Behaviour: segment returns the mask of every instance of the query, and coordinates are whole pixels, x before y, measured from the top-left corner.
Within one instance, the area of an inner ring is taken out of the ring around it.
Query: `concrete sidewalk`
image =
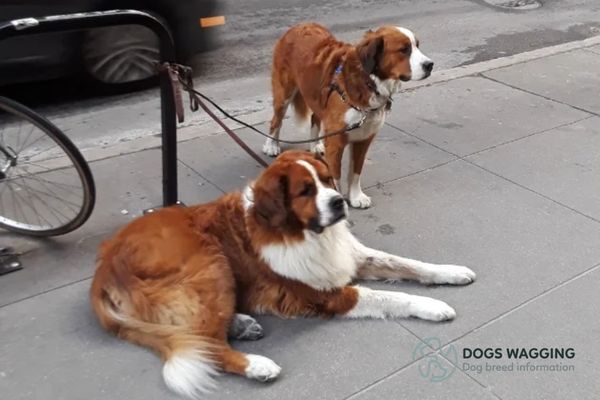
[[[366,244],[405,256],[435,262],[468,265],[478,273],[478,281],[467,287],[425,287],[408,283],[391,284],[377,283],[369,286],[435,297],[446,301],[458,311],[458,319],[442,325],[415,320],[381,321],[293,320],[259,317],[267,335],[261,341],[233,343],[236,348],[270,357],[284,368],[280,379],[264,385],[232,376],[219,377],[219,390],[206,399],[578,399],[597,399],[600,395],[600,360],[598,304],[600,293],[600,39],[596,38],[537,53],[496,60],[442,73],[420,86],[397,95],[388,122],[369,153],[364,181],[375,207],[351,212],[354,233]],[[87,296],[97,244],[121,225],[160,201],[160,159],[158,149],[148,149],[91,163],[98,187],[98,204],[91,220],[74,233],[50,240],[33,240],[2,233],[0,241],[27,253],[22,258],[25,269],[0,278],[0,399],[175,399],[162,382],[160,360],[150,352],[118,340],[102,331],[91,313]],[[224,134],[215,133],[186,141],[180,148],[180,198],[187,203],[205,202],[243,185],[260,172],[260,168]],[[505,348],[573,348],[574,358],[507,359]],[[501,348],[502,358],[468,358],[475,349]],[[239,130],[255,150],[260,148],[263,139],[246,130]]]

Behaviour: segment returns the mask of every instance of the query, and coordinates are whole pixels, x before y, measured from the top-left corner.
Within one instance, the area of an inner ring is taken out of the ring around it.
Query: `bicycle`
[[[15,232],[37,236],[48,236],[65,234],[79,227],[89,218],[95,203],[95,186],[89,166],[77,148],[60,129],[34,111],[12,100],[0,96],[0,227]],[[175,50],[171,32],[159,19],[145,12],[134,10],[110,10],[23,19],[0,22],[0,40],[19,36],[124,25],[142,25],[154,31],[159,39],[159,54],[161,63],[175,62]],[[176,109],[171,78],[166,72],[160,74],[162,139],[163,206],[177,205],[177,142]],[[33,130],[41,132],[40,141],[34,142],[26,138],[31,132],[21,134],[20,127],[24,121]],[[13,130],[13,143],[7,143],[5,139]],[[36,143],[36,147],[27,153],[24,148]],[[6,198],[10,199],[11,209],[4,206]],[[43,215],[40,211],[45,211],[49,215]]]
[[[36,236],[50,236],[66,234],[78,228],[89,218],[95,203],[95,184],[89,166],[78,149],[62,131],[49,121],[31,109],[11,99],[0,97],[0,227],[18,233]]]

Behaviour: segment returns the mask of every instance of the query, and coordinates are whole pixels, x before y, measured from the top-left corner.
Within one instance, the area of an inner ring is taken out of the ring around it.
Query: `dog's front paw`
[[[356,208],[365,209],[370,207],[372,203],[371,198],[361,191],[357,193],[352,193],[352,191],[349,195],[349,202],[352,207]]]
[[[280,147],[276,141],[270,138],[268,138],[264,144],[262,148],[263,153],[271,157],[275,157],[280,154],[281,150]]]
[[[410,306],[410,316],[416,317],[422,319],[434,321],[442,321],[451,320],[456,317],[456,313],[454,309],[444,302],[442,301],[431,298],[418,296],[412,296]]]
[[[325,146],[322,140],[315,143],[311,144],[311,150],[314,154],[318,154],[319,155],[324,156],[325,152]]]
[[[274,362],[268,358],[263,356],[252,354],[247,354],[246,356],[248,363],[248,365],[245,370],[246,376],[249,378],[258,380],[262,382],[266,382],[277,378],[281,371],[281,367]]]
[[[471,283],[476,279],[476,274],[470,269],[464,266],[452,265],[435,265],[435,272],[428,278],[429,282],[422,282],[424,283],[437,284],[466,285]]]

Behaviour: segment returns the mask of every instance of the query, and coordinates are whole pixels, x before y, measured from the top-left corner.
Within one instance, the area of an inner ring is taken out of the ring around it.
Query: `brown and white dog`
[[[275,379],[282,369],[267,357],[239,352],[230,347],[227,338],[254,339],[262,338],[262,328],[248,313],[271,314],[283,317],[308,316],[355,318],[390,318],[413,317],[435,321],[454,319],[455,311],[444,302],[430,298],[351,285],[354,279],[414,280],[426,284],[464,285],[472,282],[476,275],[466,267],[451,265],[435,265],[392,255],[363,246],[350,232],[346,222],[347,207],[342,197],[333,187],[333,181],[326,164],[310,152],[290,151],[282,154],[253,182],[242,192],[227,194],[211,203],[195,206],[166,208],[133,221],[101,246],[91,290],[91,302],[102,326],[125,340],[154,349],[164,358],[163,376],[168,387],[182,395],[193,398],[214,386],[213,376],[220,370],[263,381]]]
[[[341,163],[344,150],[348,143],[351,151],[347,185],[347,194],[350,205],[357,208],[369,208],[372,200],[361,190],[360,177],[368,148],[385,121],[385,117],[391,105],[391,96],[399,90],[401,81],[427,79],[433,68],[433,62],[420,51],[419,42],[413,33],[406,28],[387,26],[366,33],[361,41],[356,46],[338,41],[326,28],[314,23],[295,25],[281,37],[275,46],[272,70],[272,87],[274,114],[270,128],[272,138],[268,138],[263,147],[263,152],[271,157],[280,154],[278,139],[283,119],[289,105],[293,104],[297,117],[301,120],[311,119],[311,138],[317,138],[321,132],[325,134],[344,130],[362,121],[362,125],[343,134],[326,138],[324,143],[312,145],[312,151],[324,153],[337,185],[341,175]]]

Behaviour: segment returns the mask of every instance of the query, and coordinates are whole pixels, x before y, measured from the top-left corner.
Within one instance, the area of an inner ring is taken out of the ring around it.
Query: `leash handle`
[[[171,84],[177,118],[178,122],[180,123],[184,122],[184,111],[182,95],[182,89],[181,78],[179,72],[179,67],[178,65],[165,62],[166,63],[161,64],[157,64],[156,68],[159,73],[164,73],[168,74]]]

